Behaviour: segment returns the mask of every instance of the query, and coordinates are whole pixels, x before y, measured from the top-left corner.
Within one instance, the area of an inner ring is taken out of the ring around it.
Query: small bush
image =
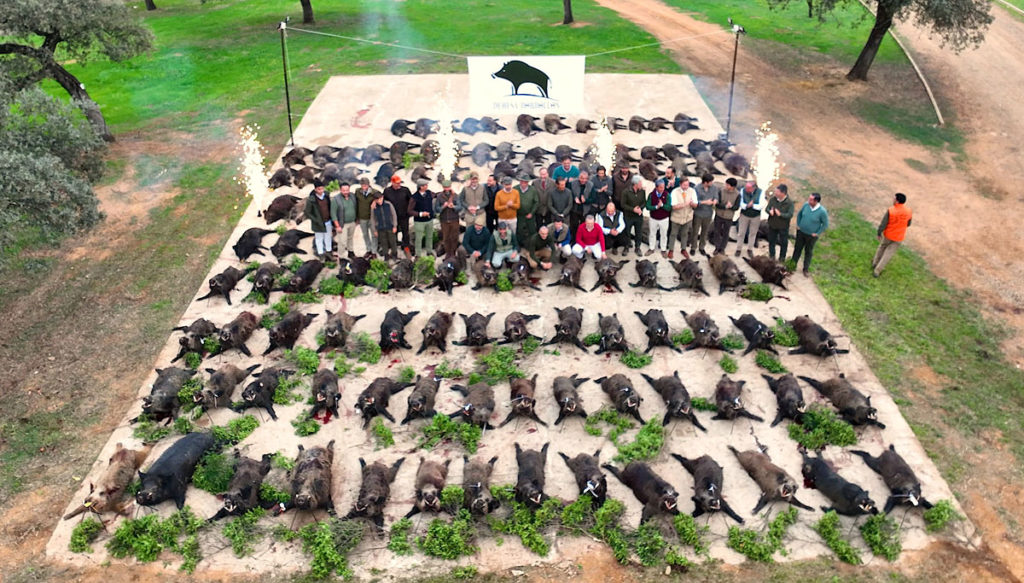
[[[585,335],[582,341],[585,346],[591,346],[599,344],[601,340],[601,334],[597,332]]]
[[[837,556],[841,560],[849,564],[858,565],[862,563],[859,553],[849,542],[843,538],[840,531],[839,518],[835,511],[829,511],[813,526],[814,530],[822,537],[826,544]]]
[[[460,270],[456,275],[454,279],[455,282],[462,285],[466,285],[468,282],[468,276],[466,272]]]
[[[945,499],[936,502],[932,508],[925,511],[923,515],[926,525],[927,532],[934,533],[944,530],[950,522],[965,520],[964,517],[958,513],[950,501]]]
[[[624,464],[632,461],[653,459],[659,454],[664,444],[664,430],[660,420],[652,417],[646,424],[642,426],[632,442],[624,444],[620,444],[616,442],[619,452],[613,459]]]
[[[742,291],[740,295],[744,298],[753,301],[757,301],[766,302],[770,300],[774,297],[771,289],[767,284],[761,283],[753,283],[747,285]]]
[[[236,461],[235,457],[208,451],[196,466],[193,476],[193,485],[198,488],[214,494],[226,492],[230,481],[234,474]]]
[[[202,341],[203,348],[207,353],[212,354],[219,354],[221,350],[221,345],[219,337],[214,335],[206,336]]]
[[[691,405],[695,411],[717,412],[717,405],[709,399],[702,397],[695,397],[691,399]]]
[[[265,482],[261,484],[258,496],[261,501],[267,504],[285,504],[289,502],[291,498],[290,492],[280,490]]]
[[[140,562],[151,562],[156,560],[165,549],[179,554],[184,558],[180,569],[191,573],[200,557],[196,536],[200,529],[205,526],[205,522],[194,515],[187,505],[186,507],[163,520],[156,514],[151,514],[135,520],[129,519],[122,522],[106,545],[111,557],[122,558],[133,556]]]
[[[344,298],[349,299],[359,297],[362,293],[362,286],[357,286],[350,282],[345,282],[342,294]]]
[[[235,555],[240,558],[250,554],[253,550],[254,545],[262,536],[257,527],[257,523],[266,513],[260,506],[252,509],[223,526],[222,531],[223,536],[231,542],[232,549]]]
[[[869,517],[865,523],[860,526],[860,531],[863,539],[874,555],[882,557],[891,562],[898,558],[902,550],[899,527],[893,519],[885,514],[877,514]]]
[[[532,336],[528,336],[522,341],[521,345],[521,349],[524,356],[528,356],[537,350],[540,346],[540,341]]]
[[[412,521],[408,518],[403,518],[392,524],[389,534],[389,540],[387,548],[397,555],[411,555],[413,552],[409,539],[409,532],[413,525]]]
[[[415,369],[411,366],[404,366],[400,371],[397,381],[403,384],[409,383],[414,381],[416,377],[416,373]]]
[[[426,555],[454,561],[461,556],[474,555],[478,549],[472,544],[477,535],[471,514],[465,509],[461,509],[452,519],[450,523],[438,518],[431,521],[426,535],[417,539],[417,545]]]
[[[189,418],[183,415],[175,419],[173,423],[173,427],[176,432],[183,435],[193,431],[194,427],[193,424]]]
[[[595,413],[589,414],[584,424],[587,433],[595,436],[599,436],[603,433],[597,424],[602,422],[610,424],[613,428],[608,435],[609,440],[615,443],[621,434],[633,427],[633,422],[628,418],[618,413],[615,409],[608,407],[603,407]]]
[[[457,368],[452,367],[448,360],[446,359],[435,367],[434,374],[436,377],[445,378],[461,378],[464,374],[462,370]]]
[[[732,333],[721,339],[721,343],[724,348],[731,350],[737,350],[745,348],[745,340],[740,334]]]
[[[694,338],[693,331],[688,328],[681,332],[672,336],[671,340],[675,346],[679,346],[688,345],[693,342]]]
[[[326,520],[309,524],[298,530],[298,536],[302,541],[303,551],[313,556],[310,575],[315,579],[324,579],[332,575],[337,575],[347,578],[352,576],[347,559],[348,553],[363,539],[364,525],[359,521],[331,518]]]
[[[821,449],[826,445],[835,445],[841,447],[852,445],[858,441],[852,426],[843,420],[832,410],[822,404],[812,404],[803,415],[799,424],[795,423],[790,424],[788,430],[790,438],[801,444],[809,450]]]
[[[389,289],[391,269],[385,261],[378,259],[371,259],[370,264],[370,268],[365,277],[366,283],[381,292],[385,292]]]
[[[320,281],[318,289],[320,293],[326,296],[335,296],[343,294],[345,287],[345,282],[341,281],[337,276],[330,276]]]
[[[182,386],[177,395],[178,399],[180,405],[187,410],[191,410],[195,405],[193,397],[197,393],[201,392],[203,388],[202,381],[198,378],[194,377],[185,381]]]
[[[478,426],[454,420],[441,413],[435,415],[431,423],[425,426],[417,448],[430,449],[440,442],[447,440],[461,443],[466,452],[470,454],[476,453],[479,441],[482,435],[482,430]]]
[[[390,447],[395,444],[395,441],[391,429],[384,425],[384,423],[381,417],[376,417],[371,424],[371,429],[376,441],[376,448],[378,449]]]
[[[90,516],[81,521],[73,530],[69,542],[69,551],[76,553],[92,553],[91,543],[94,542],[98,535],[103,529],[102,523]]]
[[[484,381],[491,385],[506,381],[511,378],[522,378],[526,374],[515,364],[516,354],[515,349],[505,346],[492,349],[491,352],[478,358],[478,364],[484,368],[483,373]]]
[[[259,305],[266,305],[268,302],[268,297],[263,293],[257,290],[253,290],[248,294],[244,297],[242,301],[246,303],[253,303]]]
[[[272,466],[283,470],[290,471],[295,467],[295,459],[288,456],[279,451],[272,454]]]
[[[187,352],[184,357],[184,362],[187,368],[191,370],[197,370],[201,364],[202,359],[201,355],[195,352]]]
[[[513,290],[513,285],[510,280],[509,273],[504,270],[498,273],[496,283],[496,287],[499,292],[507,292]]]
[[[153,443],[167,436],[172,432],[172,427],[160,425],[150,419],[147,415],[143,414],[139,416],[137,425],[133,430],[133,437],[145,443]]]
[[[478,573],[478,567],[470,565],[468,566],[456,567],[451,572],[451,576],[455,579],[472,579],[476,577]]]
[[[795,347],[799,345],[799,336],[793,328],[782,318],[776,318],[776,324],[772,329],[775,334],[774,344],[785,347]]]
[[[773,554],[777,551],[786,554],[781,541],[789,527],[796,523],[798,513],[795,508],[790,508],[775,517],[770,523],[767,535],[763,539],[756,531],[732,526],[728,530],[727,546],[752,560],[762,562],[774,562]]]
[[[425,284],[429,283],[433,280],[434,276],[435,267],[433,258],[428,256],[417,257],[414,266],[414,278],[417,284]]]
[[[623,353],[620,358],[620,362],[621,362],[628,367],[635,369],[644,367],[648,365],[653,361],[653,357],[647,354],[639,353],[633,350],[630,350]]]
[[[723,355],[719,361],[719,365],[724,372],[731,374],[736,373],[738,369],[738,365],[735,359],[727,354]]]
[[[253,415],[245,415],[245,416],[233,419],[223,426],[212,426],[211,431],[217,443],[222,446],[227,445],[236,445],[242,441],[252,433],[260,424]]]
[[[549,526],[561,513],[561,503],[556,499],[551,498],[547,500],[535,511],[516,501],[511,501],[512,512],[506,520],[491,519],[490,524],[491,528],[497,532],[514,535],[519,537],[524,547],[541,556],[547,556],[550,550],[550,545],[539,532]]]
[[[779,360],[770,353],[763,350],[758,350],[756,355],[755,362],[759,367],[763,368],[769,372],[776,374],[781,374],[789,371],[781,364]]]
[[[320,360],[318,355],[315,350],[303,347],[297,347],[290,350],[285,350],[284,355],[285,359],[296,365],[299,374],[306,375],[312,375],[316,373],[320,365]]]
[[[321,426],[321,425],[315,418],[309,417],[309,411],[304,411],[300,416],[292,420],[292,424],[295,428],[295,434],[298,436],[307,436],[312,435],[318,432]]]
[[[706,554],[708,551],[708,547],[701,537],[701,533],[707,530],[706,526],[702,528],[698,527],[694,518],[690,514],[680,513],[673,518],[673,526],[681,542],[694,548],[695,552],[699,554]]]
[[[280,378],[273,397],[274,404],[287,405],[301,401],[303,397],[298,389],[302,383],[301,377],[296,376],[289,376]]]
[[[453,515],[462,507],[464,501],[465,493],[462,487],[453,484],[445,486],[440,495],[440,503],[443,509]]]
[[[378,343],[372,339],[368,333],[364,331],[355,333],[351,336],[354,347],[352,351],[348,353],[349,357],[353,358],[359,362],[363,362],[369,364],[376,364],[380,361],[382,353],[381,349]]]
[[[667,544],[663,538],[658,527],[652,523],[646,523],[639,526],[635,533],[635,552],[642,565],[649,567],[655,566],[660,563]]]

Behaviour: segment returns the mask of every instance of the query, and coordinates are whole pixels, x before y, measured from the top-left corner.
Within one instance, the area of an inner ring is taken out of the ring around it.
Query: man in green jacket
[[[775,188],[774,196],[770,198],[766,208],[768,216],[767,222],[768,230],[769,255],[772,259],[776,259],[776,245],[779,245],[780,252],[778,257],[784,261],[788,250],[788,238],[790,222],[794,213],[794,204],[788,197],[788,188],[786,184],[780,184]]]
[[[634,253],[639,257],[641,253],[641,246],[643,222],[643,212],[646,207],[647,194],[643,188],[642,179],[638,174],[631,178],[631,187],[623,191],[621,195],[622,207],[622,213],[625,224],[625,234],[628,241],[631,231],[634,247]]]
[[[805,251],[802,275],[808,276],[813,254],[813,249],[820,236],[827,228],[829,223],[827,211],[820,203],[821,197],[820,193],[815,192],[810,195],[807,203],[805,203],[797,215],[797,230],[792,260],[795,264],[799,259],[802,252]]]
[[[304,208],[305,216],[309,218],[311,223],[311,229],[314,234],[314,251],[317,259],[337,259],[332,253],[332,238],[333,234],[332,225],[340,229],[338,214],[338,205],[336,200],[326,193],[323,183],[318,179],[314,181],[314,188],[307,199]]]
[[[357,209],[357,220],[361,229],[362,235],[367,252],[377,252],[377,245],[374,226],[371,219],[371,205],[376,198],[376,192],[370,186],[370,182],[368,178],[364,177],[360,179],[360,185],[355,194]]]
[[[529,239],[533,234],[537,232],[537,215],[539,211],[539,183],[536,182],[532,185],[530,185],[528,176],[523,175],[519,176],[520,206],[517,212],[515,233],[518,241],[524,241]]]
[[[355,253],[354,244],[354,233],[358,224],[357,217],[357,207],[355,198],[351,193],[351,188],[349,184],[343,183],[340,187],[340,193],[333,198],[338,206],[338,217],[340,225],[338,245],[339,255],[347,256],[349,252]]]

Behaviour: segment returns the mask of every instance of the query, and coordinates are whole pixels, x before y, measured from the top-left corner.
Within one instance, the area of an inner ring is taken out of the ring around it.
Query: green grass
[[[946,126],[938,126],[934,111],[928,103],[911,102],[895,106],[891,103],[882,103],[861,98],[852,105],[853,112],[861,118],[882,128],[897,138],[929,147],[939,149],[947,148],[956,153],[962,153],[966,141],[962,132],[947,121]]]
[[[770,9],[766,0],[666,0],[666,4],[677,7],[680,11],[694,13],[700,19],[728,28],[727,18],[731,17],[745,28],[747,38],[786,44],[815,52],[845,61],[852,65],[868,37],[873,21],[873,16],[855,2],[841,4],[832,12],[824,17],[824,22],[807,16],[806,2],[794,0],[785,8]],[[875,63],[905,62],[905,58],[896,43],[887,35],[878,52]]]
[[[87,85],[116,133],[163,125],[166,113],[175,112],[174,123],[179,130],[200,129],[205,133],[227,131],[222,124],[208,126],[208,122],[234,118],[245,110],[246,120],[261,123],[264,144],[283,144],[288,125],[284,116],[280,38],[275,24],[289,15],[294,28],[425,48],[457,55],[504,54],[591,54],[614,48],[651,43],[654,37],[591,1],[577,0],[573,8],[592,25],[576,28],[548,26],[561,20],[561,6],[542,0],[501,3],[470,0],[453,5],[439,0],[407,2],[314,3],[316,25],[303,26],[299,3],[282,4],[276,0],[222,0],[205,4],[192,0],[162,0],[157,11],[146,13],[138,2],[138,11],[156,34],[155,51],[121,64],[95,62],[86,67],[71,64],[68,69]],[[287,35],[292,109],[299,119],[330,75],[453,73],[465,73],[465,59],[303,33],[293,30]],[[657,45],[587,59],[589,72],[678,73],[679,67]],[[499,28],[480,26],[481,22],[503,23]],[[59,94],[52,82],[46,86]]]
[[[870,263],[877,246],[875,227],[847,208],[833,211],[832,227],[816,253],[815,281],[833,308],[852,341],[860,350],[883,385],[897,397],[909,400],[900,410],[912,425],[923,429],[917,434],[943,472],[953,469],[959,457],[949,455],[936,423],[946,423],[967,437],[993,430],[1019,459],[1024,459],[1024,394],[1018,389],[1024,385],[1024,373],[1005,361],[999,344],[1005,333],[996,325],[983,319],[969,294],[952,289],[947,283],[929,272],[923,258],[903,247],[877,280],[871,276]],[[920,409],[908,395],[922,387],[906,370],[927,365],[942,379],[941,400],[933,400]],[[940,422],[933,406],[943,411]]]

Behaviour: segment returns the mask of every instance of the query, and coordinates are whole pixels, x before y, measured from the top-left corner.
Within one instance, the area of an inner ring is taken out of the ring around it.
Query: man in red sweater
[[[576,236],[576,243],[573,247],[573,254],[578,258],[584,258],[584,254],[589,254],[598,260],[603,257],[605,249],[605,241],[602,229],[597,227],[595,223],[595,219],[593,215],[587,215],[585,223],[578,228]]]

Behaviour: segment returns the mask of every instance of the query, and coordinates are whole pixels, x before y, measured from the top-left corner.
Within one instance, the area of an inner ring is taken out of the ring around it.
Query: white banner
[[[470,87],[470,109],[475,115],[521,113],[584,113],[584,78],[585,56],[475,56],[467,58]]]

